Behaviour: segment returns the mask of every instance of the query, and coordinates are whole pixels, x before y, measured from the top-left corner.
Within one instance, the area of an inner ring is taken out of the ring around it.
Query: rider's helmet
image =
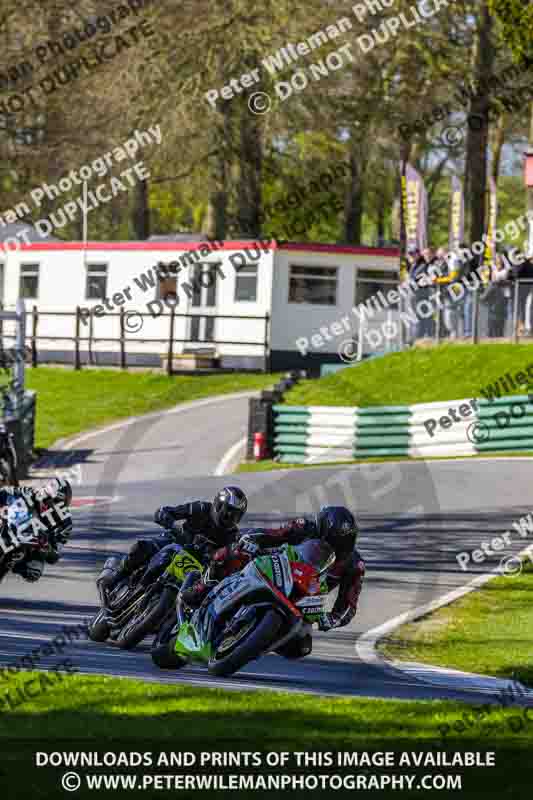
[[[231,528],[239,523],[247,509],[247,499],[245,493],[238,487],[231,486],[225,487],[216,494],[212,506],[212,518],[215,525],[225,528]]]
[[[347,508],[340,506],[324,506],[320,510],[317,516],[317,525],[320,537],[333,545],[341,537],[353,536],[357,537],[358,531],[357,523],[354,516]]]
[[[72,498],[72,488],[70,482],[63,478],[54,478],[50,483],[50,490],[55,500],[56,500],[62,503],[67,507],[71,506]]]

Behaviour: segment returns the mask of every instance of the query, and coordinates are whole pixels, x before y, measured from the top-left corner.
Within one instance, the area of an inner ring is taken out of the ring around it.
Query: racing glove
[[[328,631],[338,626],[338,617],[334,614],[330,612],[323,612],[320,616],[318,623],[318,629],[321,631]]]
[[[261,549],[258,543],[254,540],[252,536],[245,534],[239,540],[236,548],[238,552],[243,553],[247,555],[251,558],[255,558]]]

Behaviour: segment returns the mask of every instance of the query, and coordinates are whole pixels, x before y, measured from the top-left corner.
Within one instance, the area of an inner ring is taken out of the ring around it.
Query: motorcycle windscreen
[[[329,544],[320,539],[316,538],[307,540],[300,544],[291,547],[290,561],[296,560],[301,561],[314,568],[319,572],[328,566],[334,556],[334,552]],[[298,558],[293,558],[295,553]]]

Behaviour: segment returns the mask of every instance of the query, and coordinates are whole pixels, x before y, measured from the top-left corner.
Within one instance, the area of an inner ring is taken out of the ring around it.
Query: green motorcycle
[[[199,608],[193,611],[184,603],[183,594],[199,576],[199,572],[188,575],[178,594],[176,605],[177,622],[171,621],[159,631],[152,648],[152,661],[161,668],[170,669],[180,668],[191,662],[206,663],[210,674],[220,677],[231,675],[250,662],[269,652],[273,651],[288,658],[295,658],[310,654],[312,647],[312,623],[318,621],[323,610],[323,596],[327,591],[324,574],[336,557],[329,545],[318,539],[310,539],[297,546],[285,545],[274,551],[258,556],[240,571],[226,578],[211,589]]]

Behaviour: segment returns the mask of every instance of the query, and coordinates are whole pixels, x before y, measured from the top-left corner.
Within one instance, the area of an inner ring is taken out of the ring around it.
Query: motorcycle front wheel
[[[174,613],[165,621],[155,637],[151,652],[152,661],[161,669],[176,669],[182,667],[186,664],[186,660],[177,655],[174,650],[176,635],[176,615]]]
[[[236,672],[249,662],[259,657],[278,636],[283,620],[280,614],[275,609],[270,609],[258,620],[254,620],[250,627],[245,629],[234,642],[223,639],[214,656],[208,663],[208,670],[210,674],[219,677],[228,676]]]
[[[91,640],[95,642],[103,642],[108,639],[110,632],[110,626],[106,619],[106,610],[101,610],[91,622],[88,629],[88,635]]]

